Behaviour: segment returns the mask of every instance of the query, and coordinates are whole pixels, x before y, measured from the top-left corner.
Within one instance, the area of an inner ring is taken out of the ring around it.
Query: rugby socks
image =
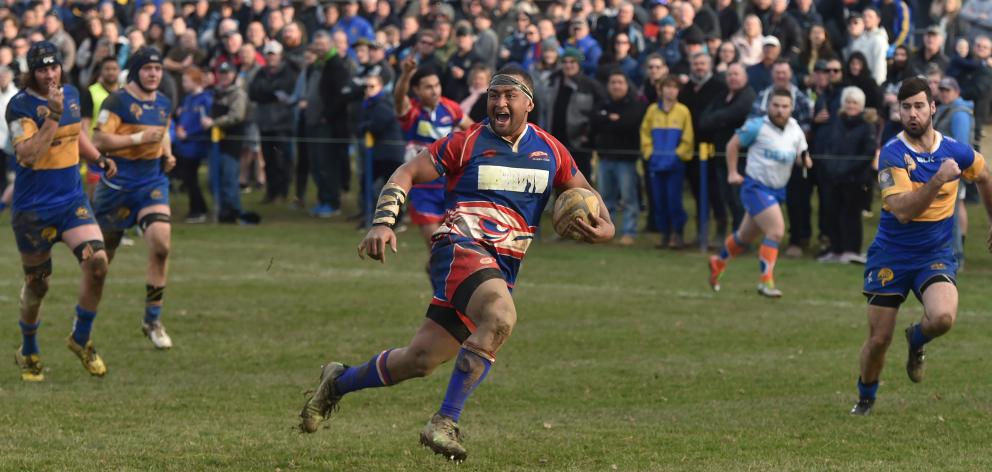
[[[146,303],[144,319],[144,324],[151,324],[157,322],[160,318],[162,307],[162,302],[165,287],[157,287],[150,285],[146,285]]]
[[[458,422],[466,401],[473,391],[486,377],[494,361],[492,357],[484,356],[463,346],[458,354],[445,396],[440,409],[439,413]]]
[[[857,385],[859,393],[859,398],[864,399],[875,399],[879,384],[877,380],[875,382],[868,384],[863,383],[860,377],[858,379]]]
[[[96,316],[96,312],[88,311],[77,305],[76,308],[76,317],[73,326],[72,337],[74,342],[80,346],[85,346],[89,340],[93,322]]]
[[[922,325],[919,323],[915,323],[912,327],[910,335],[910,345],[913,349],[917,349],[921,347],[933,339],[930,337],[925,335],[922,331]]]
[[[374,388],[391,385],[393,383],[386,366],[389,353],[393,350],[385,350],[375,355],[367,362],[357,366],[348,367],[343,373],[334,380],[335,393],[339,395],[343,395],[350,392],[370,388]]]
[[[745,252],[747,246],[738,237],[736,232],[734,232],[725,239],[725,243],[718,256],[720,261],[724,262]]]
[[[37,354],[40,352],[36,337],[38,329],[41,323],[40,320],[33,324],[28,324],[23,321],[19,321],[19,325],[22,333],[22,342],[21,355],[26,356]]]
[[[778,243],[767,238],[763,240],[759,250],[759,265],[761,273],[760,279],[762,283],[773,283],[773,272],[779,250]]]

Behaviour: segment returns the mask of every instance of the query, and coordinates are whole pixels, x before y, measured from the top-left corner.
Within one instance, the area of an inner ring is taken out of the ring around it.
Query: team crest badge
[[[489,257],[484,257],[479,260],[480,265],[488,265],[494,263],[495,261],[493,258]]]
[[[156,189],[150,193],[150,198],[156,200],[157,200],[161,199],[163,195],[161,191],[162,190]]]
[[[69,108],[70,114],[73,118],[79,118],[80,116],[80,108],[78,104],[74,102],[69,104]]]
[[[495,157],[497,153],[495,150],[489,149],[482,152],[482,156],[488,158]]]
[[[136,103],[132,103],[129,109],[129,110],[132,115],[137,119],[140,120],[143,113],[141,106]]]
[[[879,281],[883,287],[889,282],[890,282],[894,279],[894,275],[893,271],[889,268],[883,268],[878,271],[877,277]]]
[[[131,213],[130,209],[129,209],[125,207],[122,207],[117,210],[117,215],[118,219],[122,220],[127,218],[130,214]]]
[[[915,170],[917,166],[917,165],[914,159],[908,154],[904,154],[904,160],[906,167],[907,170],[911,172]]]
[[[546,152],[542,151],[535,151],[531,153],[530,153],[528,157],[533,160],[537,160],[546,161],[550,160],[550,157]]]
[[[937,262],[939,263],[935,263],[931,264],[930,269],[938,271],[943,270],[946,268],[945,264],[941,263]]]
[[[41,105],[36,108],[36,115],[40,118],[44,119],[48,117],[51,112],[49,108],[45,105]]]
[[[89,218],[89,212],[87,208],[83,206],[81,206],[76,209],[75,215],[76,213],[77,218],[84,219]]]
[[[58,234],[57,228],[53,227],[46,227],[41,231],[41,235],[43,239],[47,240],[49,242],[53,242]]]

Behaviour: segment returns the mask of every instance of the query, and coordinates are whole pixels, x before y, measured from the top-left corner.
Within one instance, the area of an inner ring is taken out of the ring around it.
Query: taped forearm
[[[396,225],[399,213],[406,202],[407,194],[400,185],[390,182],[385,185],[376,204],[376,210],[373,219],[373,225],[383,225],[392,228]]]

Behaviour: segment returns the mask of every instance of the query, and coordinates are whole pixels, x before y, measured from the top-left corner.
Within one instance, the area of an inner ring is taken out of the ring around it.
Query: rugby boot
[[[162,350],[166,350],[172,348],[172,340],[165,330],[164,326],[159,320],[152,323],[142,323],[142,331],[152,342],[155,348]]]
[[[925,376],[925,353],[924,346],[920,346],[916,348],[913,347],[911,342],[914,325],[911,325],[905,329],[905,334],[908,346],[908,355],[906,369],[908,376],[912,382],[917,383],[921,382]]]
[[[781,290],[777,289],[774,285],[774,282],[770,281],[768,282],[762,282],[758,284],[757,289],[758,293],[763,296],[770,298],[781,298],[783,294]]]
[[[92,375],[102,377],[107,373],[107,369],[102,359],[95,349],[92,340],[87,341],[86,346],[81,346],[75,342],[71,335],[67,339],[67,346],[80,360],[84,368]]]
[[[307,401],[300,414],[301,421],[300,428],[302,432],[312,433],[317,430],[321,422],[325,421],[336,408],[342,397],[335,392],[334,380],[343,373],[347,367],[341,363],[331,362],[322,367],[320,381],[316,389]]]
[[[711,255],[708,264],[710,274],[709,277],[709,284],[714,292],[720,291],[720,285],[719,281],[726,267],[726,262],[721,260],[717,255]]]
[[[861,416],[868,416],[870,415],[875,402],[875,398],[861,398],[858,402],[852,409],[850,412],[850,415]]]
[[[23,381],[32,382],[40,382],[44,380],[43,367],[38,354],[31,354],[25,357],[22,353],[22,348],[19,347],[15,352],[15,362],[21,370],[21,377]]]
[[[420,435],[420,440],[421,444],[429,448],[434,452],[445,457],[446,459],[458,462],[464,461],[467,456],[467,450],[461,445],[462,438],[458,424],[452,419],[442,415],[437,412],[426,425]]]

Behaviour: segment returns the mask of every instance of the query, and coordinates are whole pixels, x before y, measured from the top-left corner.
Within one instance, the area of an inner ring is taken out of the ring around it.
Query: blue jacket
[[[591,77],[595,75],[602,53],[602,49],[598,42],[590,35],[579,40],[573,44],[570,40],[568,45],[578,48],[583,54],[585,59],[582,64],[582,70],[587,76]]]
[[[364,18],[360,16],[352,17],[341,17],[337,23],[333,30],[336,31],[344,31],[348,38],[349,44],[354,44],[357,39],[364,38],[374,42],[375,38],[375,32],[370,23]]]
[[[199,159],[208,155],[210,147],[210,131],[201,126],[201,117],[210,115],[213,101],[212,91],[204,91],[197,94],[191,94],[186,96],[176,114],[176,125],[183,127],[187,135],[186,139],[176,141],[174,147],[178,157],[188,159]]]
[[[934,125],[935,129],[945,135],[950,137],[959,142],[967,145],[971,145],[973,141],[974,125],[974,103],[959,97],[956,100],[946,105],[940,105],[934,118]]]

